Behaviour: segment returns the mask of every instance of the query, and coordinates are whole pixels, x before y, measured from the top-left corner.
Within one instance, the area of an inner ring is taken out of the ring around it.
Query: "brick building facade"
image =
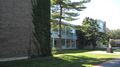
[[[29,36],[30,38],[31,26],[32,22],[31,13],[31,0],[0,0],[0,58],[14,57],[18,57],[21,56],[19,57],[26,56],[27,54],[27,50],[29,47],[30,40]]]

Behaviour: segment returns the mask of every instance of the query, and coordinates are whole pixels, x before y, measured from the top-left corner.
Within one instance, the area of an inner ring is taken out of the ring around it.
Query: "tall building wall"
[[[0,0],[0,58],[9,57],[14,57],[25,56],[27,55],[27,51],[29,44],[30,39],[31,25],[32,21],[31,14],[31,0]]]
[[[98,28],[99,32],[106,32],[106,22],[101,20],[97,20],[98,26],[99,24],[99,30]]]

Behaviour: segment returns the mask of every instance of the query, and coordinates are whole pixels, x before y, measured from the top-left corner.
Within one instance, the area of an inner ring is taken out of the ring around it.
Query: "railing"
[[[62,38],[67,39],[77,39],[76,33],[74,33],[70,34],[62,33]],[[52,32],[52,35],[51,36],[55,38],[59,38],[58,35],[60,34],[57,32]]]

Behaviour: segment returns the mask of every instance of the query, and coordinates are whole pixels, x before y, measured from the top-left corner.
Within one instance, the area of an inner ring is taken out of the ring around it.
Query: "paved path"
[[[118,52],[108,53],[105,51],[89,51],[91,52],[87,52],[85,53],[97,54],[120,54],[120,52]]]
[[[109,61],[103,63],[95,66],[93,67],[120,67],[120,58],[119,58]]]

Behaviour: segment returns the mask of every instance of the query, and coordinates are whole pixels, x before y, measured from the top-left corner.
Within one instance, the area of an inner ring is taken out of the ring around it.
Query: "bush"
[[[58,48],[52,48],[52,54],[58,54],[59,52],[58,53]]]

